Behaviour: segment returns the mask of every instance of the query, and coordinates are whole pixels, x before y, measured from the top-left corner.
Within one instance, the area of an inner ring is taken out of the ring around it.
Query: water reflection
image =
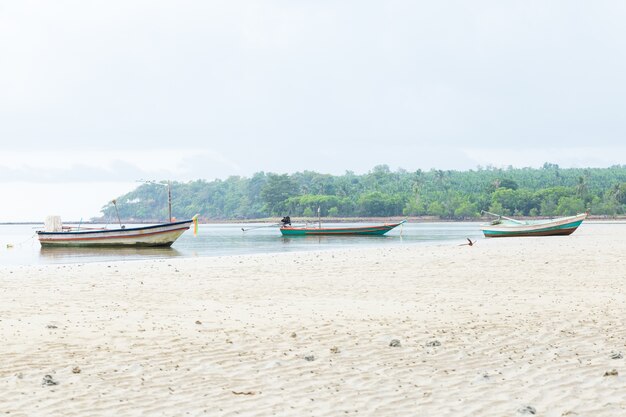
[[[39,253],[40,257],[45,258],[50,261],[61,260],[63,261],[74,262],[82,260],[88,260],[89,262],[98,261],[125,260],[135,260],[151,258],[167,258],[184,256],[181,252],[171,247],[145,247],[111,248],[65,247],[41,247]]]
[[[381,243],[387,240],[403,240],[401,235],[388,236],[386,235],[290,235],[288,236],[282,236],[282,242],[286,244],[294,243],[299,244],[315,244],[313,243],[328,245],[340,245],[345,244],[349,245],[354,244]]]

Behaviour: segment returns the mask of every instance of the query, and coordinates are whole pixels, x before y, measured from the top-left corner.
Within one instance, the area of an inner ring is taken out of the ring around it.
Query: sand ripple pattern
[[[33,416],[491,416],[545,416],[626,416],[626,289],[626,225],[588,224],[569,237],[498,240],[480,240],[476,246],[412,246],[312,253],[78,265],[59,265],[0,268],[0,416]],[[58,385],[43,384],[46,374]],[[400,346],[389,346],[393,339],[399,340]]]

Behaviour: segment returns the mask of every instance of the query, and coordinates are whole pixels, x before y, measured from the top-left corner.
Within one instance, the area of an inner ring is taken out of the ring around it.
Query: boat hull
[[[586,217],[586,213],[580,215],[557,219],[540,223],[518,224],[484,226],[481,229],[486,238],[509,237],[551,236],[560,236],[572,234],[580,225]]]
[[[179,222],[162,224],[151,226],[132,228],[91,231],[44,232],[40,231],[37,232],[40,243],[43,247],[57,247],[61,246],[68,247],[167,247],[172,245],[184,232],[190,228],[194,220],[188,220]]]
[[[322,228],[300,227],[281,227],[280,230],[283,236],[323,236],[336,235],[343,236],[381,236],[398,226],[404,223],[404,221],[398,223],[368,226],[337,228]]]

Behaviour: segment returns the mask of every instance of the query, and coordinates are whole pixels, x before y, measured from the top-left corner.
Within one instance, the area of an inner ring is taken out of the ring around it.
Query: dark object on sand
[[[390,347],[401,347],[401,343],[399,339],[392,339],[389,344]]]
[[[50,375],[45,375],[42,380],[42,385],[45,386],[51,386],[58,385],[58,381],[54,380],[52,376]]]
[[[253,391],[240,391],[242,392],[234,391],[230,391],[235,395],[254,395],[257,393]]]
[[[523,407],[522,407],[517,410],[519,414],[529,414],[534,415],[536,414],[536,410],[534,407],[527,405]]]

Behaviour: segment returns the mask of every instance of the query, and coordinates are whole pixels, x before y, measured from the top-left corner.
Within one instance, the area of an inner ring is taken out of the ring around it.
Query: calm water
[[[393,230],[384,236],[350,236],[342,237],[332,236],[283,238],[277,227],[265,227],[242,232],[242,227],[246,229],[261,225],[240,224],[200,225],[198,236],[194,237],[191,229],[182,235],[171,248],[112,249],[64,248],[42,249],[35,235],[36,225],[0,225],[0,265],[25,265],[55,263],[78,263],[177,257],[216,256],[325,250],[331,249],[394,245],[419,244],[462,243],[468,237],[475,239],[483,237],[478,227],[480,223],[408,223]],[[7,244],[12,244],[13,248],[7,248]],[[329,227],[338,225],[324,224]]]

